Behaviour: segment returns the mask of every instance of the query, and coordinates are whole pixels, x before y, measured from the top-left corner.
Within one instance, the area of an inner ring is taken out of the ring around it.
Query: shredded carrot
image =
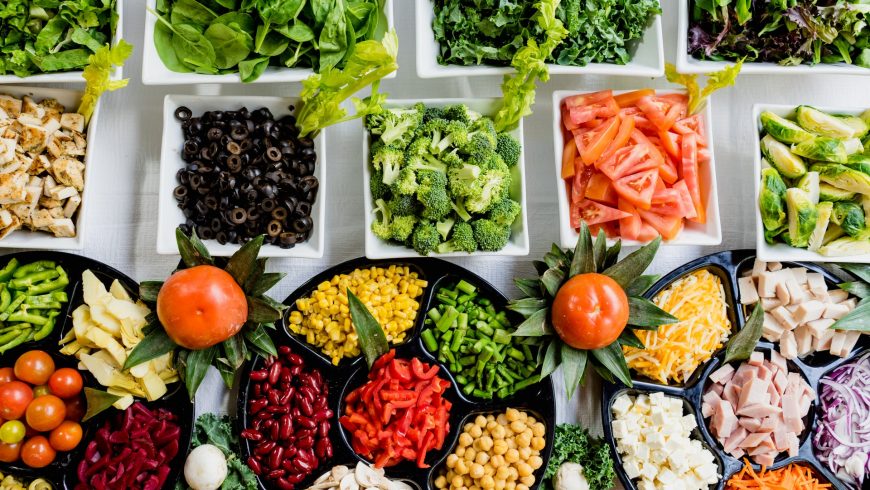
[[[767,470],[763,465],[760,472],[756,473],[749,462],[744,458],[744,466],[742,470],[730,478],[724,490],[791,490],[796,489],[807,490],[830,489],[832,484],[822,482],[816,475],[814,470],[809,466],[803,464],[793,463],[776,470]]]

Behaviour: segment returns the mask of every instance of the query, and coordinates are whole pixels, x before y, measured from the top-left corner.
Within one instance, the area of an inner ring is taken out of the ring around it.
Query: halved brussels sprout
[[[865,217],[865,227],[870,228],[870,195],[863,195],[861,198],[861,204],[864,211]]]
[[[868,132],[868,123],[861,118],[856,116],[838,116],[840,119],[855,130],[854,138],[863,138]]]
[[[863,238],[841,237],[823,246],[818,252],[825,256],[849,256],[866,254],[870,254],[870,238]]]
[[[799,106],[796,110],[797,123],[806,130],[821,136],[836,138],[851,138],[855,136],[856,132],[852,126],[840,118],[823,112],[810,106]]]
[[[869,126],[870,126],[870,109],[867,109],[861,114],[860,118]]]
[[[819,187],[819,197],[820,201],[831,201],[835,202],[840,201],[847,201],[851,200],[855,197],[855,193],[850,191],[844,190],[823,182]]]
[[[764,131],[772,136],[778,141],[789,144],[798,143],[812,139],[814,136],[793,122],[768,111],[764,111],[760,116],[760,120]]]
[[[786,221],[786,215],[784,201],[787,188],[779,173],[773,168],[764,168],[761,172],[762,185],[759,194],[759,207],[761,217],[765,230],[776,230],[782,228]]]
[[[841,140],[848,156],[855,154],[862,154],[864,151],[864,146],[860,139],[856,138],[850,138],[852,139]]]
[[[870,165],[870,153],[856,153],[848,156],[847,160],[847,164],[857,163],[866,164]]]
[[[814,229],[810,237],[807,248],[811,251],[818,251],[824,243],[824,238],[829,224],[833,209],[833,203],[829,202],[822,202],[817,205],[818,218]]]
[[[838,202],[833,205],[833,212],[831,221],[840,226],[845,233],[850,236],[856,237],[864,231],[866,226],[864,208],[853,202],[845,201],[847,202]]]
[[[808,193],[810,199],[814,205],[819,203],[820,197],[820,177],[818,172],[809,172],[802,177],[801,177],[796,186]]]
[[[802,156],[813,160],[827,162],[844,163],[847,161],[848,155],[846,148],[842,141],[836,138],[824,137],[817,137],[817,138],[797,144],[792,146],[791,150],[794,154]]]
[[[818,215],[816,207],[811,201],[807,193],[801,189],[795,188],[789,188],[786,193],[786,197],[788,222],[788,233],[791,245],[797,247],[807,247],[809,239],[816,226]]]
[[[845,233],[840,226],[833,223],[829,223],[828,227],[823,240],[823,245],[825,245],[845,235]]]
[[[862,173],[870,175],[870,160],[865,161],[848,162],[844,164],[846,167],[862,172]]]
[[[766,242],[770,244],[778,243],[776,242],[780,241],[785,241],[784,238],[787,238],[788,234],[787,229],[787,225],[777,229],[771,230],[764,229],[764,237]]]
[[[761,141],[761,146],[762,152],[769,163],[785,177],[790,178],[798,178],[802,176],[806,173],[807,169],[806,163],[799,157],[791,152],[788,146],[778,141],[770,135],[766,135]]]
[[[841,189],[862,194],[870,194],[870,175],[859,170],[851,168],[845,165],[829,163],[821,163],[812,166],[812,170],[819,172],[821,181]]]

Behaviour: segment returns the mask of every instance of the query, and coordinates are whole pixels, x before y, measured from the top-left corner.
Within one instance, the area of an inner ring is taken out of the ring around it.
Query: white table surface
[[[126,0],[124,33],[137,48],[123,70],[131,83],[126,89],[104,96],[97,131],[95,168],[91,172],[88,234],[82,254],[112,265],[138,280],[161,279],[172,270],[179,257],[156,255],[157,200],[163,99],[166,94],[249,95],[298,95],[300,84],[255,85],[142,86],[141,71],[144,8],[140,0]],[[756,138],[751,113],[752,105],[759,102],[870,107],[870,78],[842,76],[741,76],[736,86],[713,95],[713,127],[724,243],[717,247],[662,247],[650,271],[662,274],[698,256],[722,250],[755,246],[752,138]],[[551,133],[551,91],[573,89],[596,90],[604,89],[665,88],[670,85],[663,79],[592,76],[579,77],[557,76],[538,90],[534,114],[525,119],[526,165],[531,252],[528,258],[461,258],[452,260],[482,276],[511,297],[518,294],[511,279],[534,274],[530,260],[542,256],[558,238],[555,167]],[[327,182],[326,247],[323,259],[271,259],[268,268],[289,274],[271,293],[280,300],[313,275],[328,267],[364,254],[363,233],[362,132],[358,121],[327,129],[329,145],[329,165]],[[419,98],[499,96],[501,77],[484,77],[430,80],[418,79],[414,66],[413,0],[396,1],[396,23],[400,39],[400,70],[396,79],[383,81],[381,88],[393,98]],[[600,385],[595,375],[570,401],[566,399],[560,375],[555,375],[559,422],[579,422],[600,434]],[[197,413],[234,411],[235,397],[225,390],[216,371],[212,370],[198,392]],[[664,0],[665,59],[674,61],[677,0]]]

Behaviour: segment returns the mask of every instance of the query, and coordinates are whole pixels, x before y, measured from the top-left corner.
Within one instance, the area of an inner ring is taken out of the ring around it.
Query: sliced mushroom
[[[385,490],[416,490],[416,488],[403,480],[388,480],[389,484],[389,488]]]
[[[359,490],[360,487],[357,481],[354,473],[349,473],[341,479],[339,486],[339,490]]]
[[[358,462],[355,469],[355,474],[356,480],[361,487],[366,488],[379,486],[385,478],[373,468],[362,462]]]
[[[317,484],[325,482],[330,478],[331,474],[329,471],[323,474],[314,481],[313,484]]]
[[[336,482],[338,482],[350,472],[350,469],[346,466],[340,465],[332,468],[331,473],[331,478]]]

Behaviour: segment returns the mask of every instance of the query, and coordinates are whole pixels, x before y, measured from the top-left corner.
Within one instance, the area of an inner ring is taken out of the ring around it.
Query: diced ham
[[[830,351],[831,354],[841,357],[846,357],[849,352],[845,352],[846,342],[848,339],[848,331],[843,331],[835,330],[833,336],[831,340]]]
[[[823,293],[827,294],[827,285],[825,281],[824,276],[820,273],[807,273],[806,277],[809,288],[811,292],[815,295],[819,295]]]
[[[752,433],[758,433],[762,423],[761,419],[754,418],[748,417],[740,417],[738,420],[738,424],[749,432]]]
[[[794,330],[794,334],[797,346],[798,356],[805,356],[812,351],[813,339],[812,332],[804,324]]]
[[[800,401],[799,396],[793,393],[787,392],[781,397],[783,417],[787,428],[795,432],[800,432],[803,428],[802,416],[800,409]]]
[[[832,319],[837,320],[845,316],[851,311],[848,305],[840,303],[835,304],[828,304],[823,314],[823,318],[828,318]]]
[[[738,448],[733,449],[730,453],[735,459],[740,459],[746,454],[744,450],[743,449],[738,447]]]
[[[764,359],[764,352],[756,351],[751,354],[749,359],[748,364],[756,366],[762,366]]]
[[[777,307],[782,305],[781,301],[774,297],[774,298],[761,298],[762,305],[763,311],[770,311]]]
[[[841,348],[839,356],[842,357],[847,357],[851,352],[857,343],[862,333],[858,331],[845,331],[846,338],[842,347]]]
[[[740,394],[741,388],[735,383],[730,383],[724,387],[725,389],[722,395],[722,398],[733,406],[737,406]]]
[[[807,295],[806,294],[800,285],[796,280],[792,279],[793,280],[787,280],[785,284],[788,290],[790,297],[790,304],[799,304],[806,300]]]
[[[727,438],[734,430],[737,425],[737,419],[731,404],[724,400],[720,400],[718,404],[714,405],[714,413],[711,419],[711,426],[714,433],[721,438]]]
[[[739,447],[742,442],[749,434],[747,430],[742,427],[738,427],[735,431],[725,438],[719,438],[720,440],[724,439],[723,448],[726,452],[731,453],[735,449]]]
[[[773,384],[781,396],[784,392],[788,382],[787,371],[779,370],[774,377]]]
[[[787,364],[787,360],[780,354],[775,350],[770,350],[770,364],[776,368],[781,371],[787,372],[788,368]]]
[[[761,261],[756,258],[754,261],[752,270],[751,277],[758,278],[761,274],[767,270],[767,263]]]
[[[788,288],[785,282],[781,282],[776,284],[775,289],[775,294],[778,301],[783,305],[789,305],[791,302],[791,296]]]
[[[827,329],[819,336],[814,338],[814,349],[817,351],[823,351],[830,350],[832,339],[836,332],[835,330]]]
[[[807,326],[810,330],[814,337],[818,338],[822,337],[825,331],[829,329],[829,327],[835,323],[835,320],[826,318],[820,318],[815,320],[807,322]]]
[[[831,303],[840,303],[847,300],[849,295],[848,292],[840,289],[828,290],[829,299]]]
[[[817,300],[810,300],[799,304],[793,315],[794,319],[800,324],[820,319],[826,308],[825,304]]]
[[[772,381],[773,376],[773,372],[768,368],[766,364],[757,367],[757,372],[756,376],[760,379],[767,381]]]
[[[713,391],[714,392],[721,397],[724,391],[724,385],[722,384],[715,383],[710,386],[709,391]]]
[[[781,393],[773,382],[768,384],[767,392],[769,395],[769,403],[775,406],[779,405],[781,397]]]
[[[772,432],[783,424],[779,415],[775,415],[773,416],[769,416],[764,418],[757,432],[762,432],[767,433]]]
[[[746,449],[751,449],[760,446],[762,442],[770,438],[770,435],[766,433],[751,433],[740,443],[739,447]],[[752,454],[752,451],[749,452]]]
[[[757,377],[758,368],[747,363],[742,363],[737,369],[731,381],[733,383],[742,387],[744,385],[751,379]]]
[[[781,408],[767,404],[757,404],[753,405],[748,405],[737,410],[738,415],[758,418],[762,418],[777,414],[781,412]]]
[[[709,378],[712,382],[723,385],[730,381],[735,371],[734,367],[730,364],[726,364],[710,374]]]
[[[789,439],[787,435],[791,433],[786,429],[784,425],[777,428],[773,433],[773,440],[777,451],[786,451],[788,448]]]
[[[789,457],[797,457],[799,450],[799,440],[797,434],[791,431],[788,435],[788,451]]]
[[[798,356],[797,344],[794,335],[791,331],[785,331],[780,339],[780,352],[784,358],[791,360],[797,358]]]
[[[768,340],[774,342],[779,341],[785,330],[775,318],[769,312],[764,312],[763,329],[763,336]]]
[[[782,264],[779,262],[769,262],[767,265],[769,271],[773,271],[774,272],[778,271],[782,269]]]
[[[758,464],[763,465],[768,467],[774,464],[775,460],[775,454],[769,451],[762,454],[758,454],[753,456],[753,458]]]
[[[794,318],[791,312],[784,306],[779,306],[771,311],[771,313],[774,317],[786,331],[790,331],[797,327],[797,322]]]
[[[755,285],[753,277],[743,277],[738,279],[738,283],[740,299],[740,303],[744,305],[749,305],[754,304],[759,301],[759,297]]]

